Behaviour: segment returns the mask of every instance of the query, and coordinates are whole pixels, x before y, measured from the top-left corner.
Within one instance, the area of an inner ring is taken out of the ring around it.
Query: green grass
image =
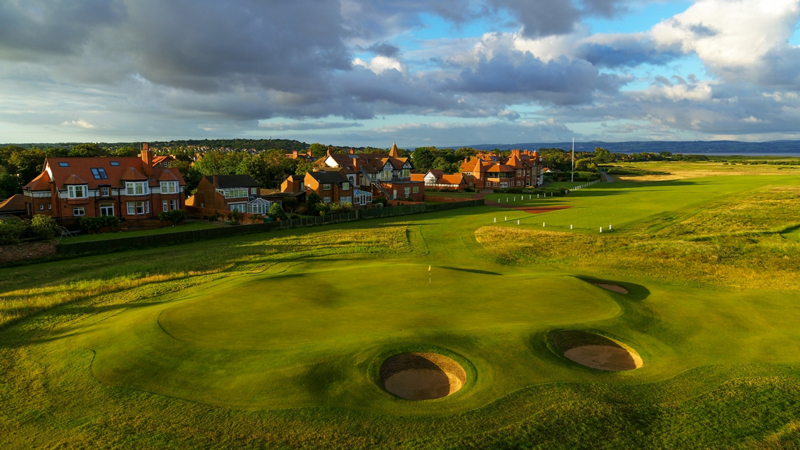
[[[800,258],[800,179],[783,176],[699,177],[669,182],[600,183],[562,197],[518,200],[518,206],[570,206],[563,210],[539,214],[489,206],[269,233],[0,269],[0,448],[58,447],[63,448],[611,448],[795,448],[800,439],[800,292],[796,263]],[[440,351],[463,361],[469,374],[465,387],[450,397],[424,402],[402,401],[383,390],[375,377],[383,357],[409,350]],[[620,374],[584,368],[562,357],[549,335],[565,329],[595,333],[630,345],[642,356],[644,367]],[[618,294],[590,284],[592,278],[624,285],[630,294]],[[598,233],[611,222],[614,230]]]
[[[190,222],[183,225],[171,226],[158,229],[104,233],[92,234],[80,234],[74,237],[63,238],[61,242],[65,243],[97,241],[127,237],[131,237],[158,234],[163,234],[176,232],[191,231],[218,227],[217,225],[201,222]]]

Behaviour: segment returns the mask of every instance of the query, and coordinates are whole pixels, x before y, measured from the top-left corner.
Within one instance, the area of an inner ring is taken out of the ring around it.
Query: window
[[[59,162],[59,167],[69,167],[69,163],[67,162]]]
[[[168,205],[168,201],[167,200],[163,200],[162,205],[162,210],[165,212],[169,211]]]
[[[136,202],[136,214],[139,215],[144,215],[145,213],[145,202]]]
[[[521,181],[517,181],[516,184],[517,186],[521,186]]]
[[[324,197],[323,202],[326,203],[330,203],[331,201],[331,197],[326,197],[328,196]]]
[[[39,205],[39,210],[44,210],[44,205],[42,204]]]
[[[110,188],[108,187],[101,187],[101,195],[104,197],[110,196]]]
[[[130,215],[134,215],[136,214],[135,203],[137,202],[127,202],[127,214]]]
[[[257,195],[257,189],[259,188],[251,188],[251,192],[249,192],[253,195]]]
[[[323,184],[323,190],[331,190],[331,185],[329,184]]]
[[[246,204],[231,204],[230,207],[230,211],[235,211],[242,212],[242,213],[246,212]]]
[[[419,188],[418,186],[415,186],[412,188],[412,192],[415,194],[419,193]]]
[[[161,185],[161,193],[164,194],[174,194],[178,192],[178,183],[177,181],[174,181],[170,182],[161,182],[160,187]]]
[[[404,194],[406,197],[410,196],[411,190],[411,188],[409,187],[405,187],[404,190]]]
[[[114,214],[114,209],[113,204],[106,204],[100,206],[100,215],[103,216],[113,216]]]
[[[120,165],[118,161],[111,161],[110,164],[112,166],[118,166]]]
[[[52,210],[52,204],[48,204],[48,210]]]
[[[83,206],[76,206],[78,207],[73,207],[73,216],[77,216],[76,217],[85,215],[85,211]]]
[[[149,189],[146,182],[126,182],[126,195],[143,195],[149,193]]]
[[[91,171],[95,179],[107,179],[108,177],[104,169],[105,168],[91,168]]]
[[[68,198],[84,198],[88,197],[88,190],[86,185],[68,185]]]
[[[173,199],[171,199],[170,201],[169,199],[170,209],[173,210],[178,209],[177,206],[177,200]]]
[[[349,190],[349,183],[342,183],[342,190]]]
[[[517,176],[522,176],[522,170],[517,170]]]
[[[403,178],[410,178],[410,169],[403,169],[402,174]]]

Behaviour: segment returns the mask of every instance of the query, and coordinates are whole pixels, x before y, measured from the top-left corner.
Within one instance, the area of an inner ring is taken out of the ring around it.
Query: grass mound
[[[561,353],[569,359],[581,365],[595,369],[607,371],[626,371],[640,368],[643,364],[642,360],[636,351],[626,345],[601,335],[580,331],[563,331],[551,334],[551,339]]]
[[[380,379],[381,383],[387,391],[399,397],[411,400],[426,400],[446,397],[460,390],[466,382],[466,372],[457,362],[445,356],[433,353],[402,353],[388,358],[382,365],[380,371]]]

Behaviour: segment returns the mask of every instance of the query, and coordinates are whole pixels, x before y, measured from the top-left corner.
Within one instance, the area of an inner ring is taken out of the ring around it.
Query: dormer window
[[[88,185],[67,185],[68,195],[69,198],[88,198]]]

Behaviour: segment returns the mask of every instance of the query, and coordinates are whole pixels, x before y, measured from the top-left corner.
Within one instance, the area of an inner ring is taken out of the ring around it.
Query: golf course
[[[489,193],[486,206],[288,230],[0,268],[0,448],[334,448],[484,449],[491,448],[591,449],[800,448],[800,179],[789,171],[749,172],[746,167],[696,163],[679,166],[680,176],[598,183],[559,197]]]

